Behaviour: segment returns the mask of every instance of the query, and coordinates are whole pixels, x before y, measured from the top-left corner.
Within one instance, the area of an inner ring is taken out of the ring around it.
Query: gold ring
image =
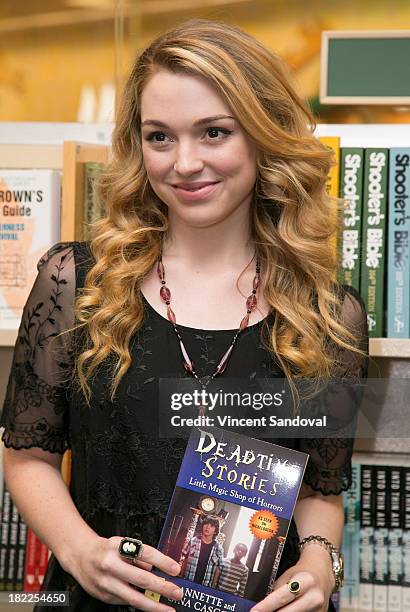
[[[295,580],[289,580],[287,583],[288,588],[291,593],[296,597],[299,595],[301,587],[299,581]]]

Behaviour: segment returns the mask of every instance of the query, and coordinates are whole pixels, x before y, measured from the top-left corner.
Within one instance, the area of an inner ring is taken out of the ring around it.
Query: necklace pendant
[[[209,383],[212,377],[208,375],[203,377],[199,381],[201,385],[202,386],[204,390],[205,388]]]

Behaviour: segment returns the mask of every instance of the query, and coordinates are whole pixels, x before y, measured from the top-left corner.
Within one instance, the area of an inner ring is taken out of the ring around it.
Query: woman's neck
[[[164,241],[163,250],[163,258],[169,265],[176,264],[188,270],[193,274],[212,275],[222,271],[241,270],[250,264],[255,254],[255,248],[251,238],[248,224],[230,223],[222,223],[209,227],[192,227],[170,218],[168,234]]]

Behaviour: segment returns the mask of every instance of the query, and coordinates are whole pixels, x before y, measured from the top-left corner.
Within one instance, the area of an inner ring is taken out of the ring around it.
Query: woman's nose
[[[188,176],[192,174],[200,172],[204,168],[204,163],[195,147],[189,146],[179,146],[176,157],[174,165],[174,170],[179,174],[184,176]]]

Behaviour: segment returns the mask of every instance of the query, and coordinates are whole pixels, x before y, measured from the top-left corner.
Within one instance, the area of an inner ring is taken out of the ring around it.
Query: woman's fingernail
[[[173,573],[179,573],[180,571],[180,565],[176,563],[172,565],[171,569]]]
[[[172,594],[175,599],[179,599],[182,598],[182,591],[179,587],[172,590]]]

